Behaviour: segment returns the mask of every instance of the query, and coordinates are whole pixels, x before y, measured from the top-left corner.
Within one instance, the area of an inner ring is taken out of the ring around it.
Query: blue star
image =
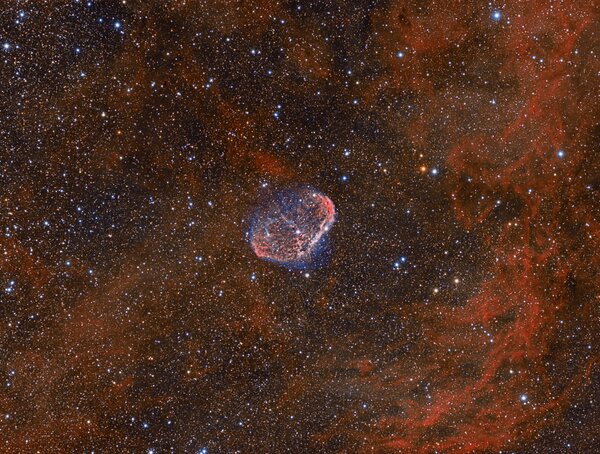
[[[6,288],[5,287],[5,292],[9,294],[13,292],[14,291],[14,287],[16,283],[15,280],[10,280],[8,284]]]
[[[559,151],[558,149],[557,156],[561,159],[562,159],[566,156],[566,152],[564,150],[560,149]]]
[[[497,22],[501,20],[502,19],[502,15],[501,11],[497,10],[493,11],[491,16],[493,20]]]
[[[401,265],[407,262],[407,257],[403,256],[401,256],[398,260],[394,262],[393,267],[396,271],[397,270],[401,267]]]

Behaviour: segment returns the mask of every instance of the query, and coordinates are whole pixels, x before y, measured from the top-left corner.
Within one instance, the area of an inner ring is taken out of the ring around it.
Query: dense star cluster
[[[2,0],[0,16],[0,452],[193,453],[594,453],[600,445],[600,24],[597,2],[568,0],[447,1],[391,0]],[[295,227],[308,238],[272,241],[263,228],[262,249],[253,248],[253,215],[262,206],[266,213],[287,214],[286,206],[263,207],[270,196],[301,187],[313,187],[320,200],[301,221],[277,218],[278,225]],[[315,268],[283,266],[263,258],[290,257],[294,247],[306,248],[327,227],[328,259]]]

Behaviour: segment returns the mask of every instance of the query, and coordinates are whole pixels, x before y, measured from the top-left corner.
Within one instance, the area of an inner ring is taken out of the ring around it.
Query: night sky
[[[0,8],[0,453],[519,453],[594,453],[600,450],[600,11],[596,1],[509,0],[505,1],[341,0],[2,0]]]

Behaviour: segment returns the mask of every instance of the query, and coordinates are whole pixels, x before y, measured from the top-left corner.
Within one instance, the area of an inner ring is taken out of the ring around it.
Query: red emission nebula
[[[281,453],[594,453],[600,451],[600,12],[596,1],[478,1],[318,0],[7,1],[0,6],[0,117],[0,452]]]

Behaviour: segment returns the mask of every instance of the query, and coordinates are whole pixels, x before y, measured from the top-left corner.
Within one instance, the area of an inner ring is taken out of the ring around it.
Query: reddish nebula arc
[[[334,204],[329,197],[310,187],[303,187],[294,189],[282,191],[274,195],[256,211],[253,219],[251,231],[251,245],[256,255],[260,258],[278,263],[287,266],[303,268],[313,266],[317,263],[328,233],[335,221],[336,213]]]

